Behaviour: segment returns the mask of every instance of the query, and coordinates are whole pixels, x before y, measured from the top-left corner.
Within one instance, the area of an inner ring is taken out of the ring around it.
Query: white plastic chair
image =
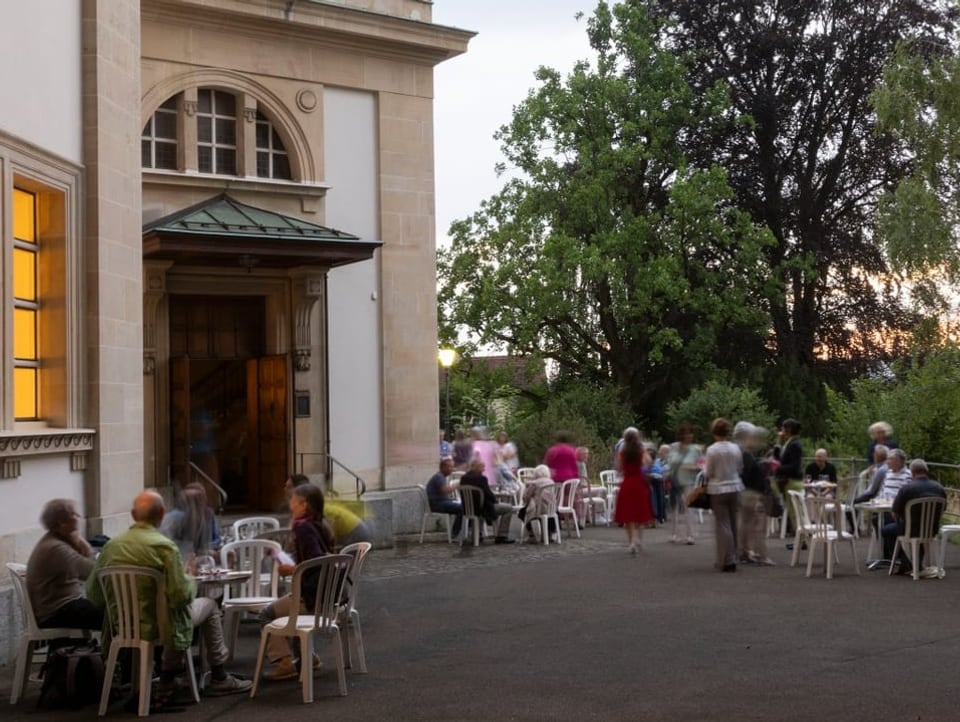
[[[941,540],[939,554],[939,567],[941,575],[945,574],[945,556],[949,537],[960,534],[960,524],[945,524],[940,527],[939,534]]]
[[[233,659],[241,617],[248,612],[260,612],[278,598],[278,565],[276,558],[281,550],[281,545],[275,541],[264,539],[247,539],[228,543],[221,549],[221,560],[231,570],[252,572],[250,578],[225,586],[222,607],[224,618],[224,633],[230,656]],[[265,559],[269,571],[263,572]]]
[[[604,470],[600,472],[600,480],[606,491],[606,509],[605,514],[606,515],[608,527],[612,520],[615,507],[616,496],[619,490],[620,480],[619,473],[615,470]]]
[[[138,716],[147,716],[149,712],[151,692],[151,683],[155,646],[168,639],[167,620],[168,616],[164,575],[158,570],[133,566],[115,566],[100,569],[97,574],[106,601],[106,612],[112,634],[105,671],[98,716],[105,716],[109,701],[111,688],[120,648],[130,648],[139,652],[137,659],[139,667],[139,699]],[[156,604],[155,639],[144,639],[141,632],[140,596],[151,592],[155,594]],[[200,703],[192,654],[189,650],[185,653],[187,672],[195,702]]]
[[[474,546],[479,546],[482,532],[484,528],[485,520],[481,515],[483,508],[483,493],[480,488],[471,486],[458,486],[458,492],[463,509],[463,515],[460,542],[461,547],[464,540],[469,535],[472,528]]]
[[[520,536],[520,544],[524,543],[526,535],[526,527],[534,522],[538,523],[540,535],[540,542],[544,545],[549,545],[549,521],[553,518],[557,536],[557,544],[562,543],[559,517],[557,513],[558,504],[556,484],[539,486],[534,495],[534,502],[535,508],[539,513],[534,516],[527,517],[524,521]]]
[[[265,516],[243,518],[235,521],[232,526],[232,536],[233,540],[238,541],[248,539],[253,539],[263,532],[271,530],[279,530],[280,525],[277,518]]]
[[[794,512],[796,530],[795,534],[792,558],[790,566],[796,566],[799,561],[800,552],[804,542],[808,540],[815,530],[815,526],[810,518],[803,493],[797,490],[787,490],[788,501]],[[787,514],[786,508],[783,515]]]
[[[443,512],[433,512],[430,507],[428,494],[424,485],[418,484],[417,486],[421,502],[422,516],[420,538],[420,543],[423,544],[426,529],[428,521],[432,520],[436,517],[441,517],[445,523],[448,543],[452,543],[452,528],[451,515]]]
[[[913,580],[920,580],[919,552],[921,543],[926,545],[926,552],[928,560],[935,541],[939,520],[946,505],[946,500],[940,497],[924,497],[911,500],[907,502],[904,511],[904,534],[897,536],[888,575],[892,574],[898,554],[900,548],[909,545]],[[940,569],[943,565],[942,554],[937,565]]]
[[[359,612],[356,607],[356,602],[365,559],[372,547],[371,542],[359,542],[345,546],[340,553],[354,558],[347,578],[345,591],[347,599],[346,604],[341,605],[338,621],[342,630],[342,643],[346,654],[347,666],[353,670],[353,659],[350,648],[349,639],[352,633],[357,654],[359,673],[367,673]]]
[[[600,511],[605,517],[606,511],[606,491],[605,487],[596,488],[592,486],[587,478],[581,478],[581,490],[587,517],[584,521],[596,526],[597,511]]]
[[[849,542],[853,559],[853,568],[858,576],[860,571],[857,561],[855,538],[853,534],[845,531],[845,514],[843,505],[828,497],[807,497],[805,506],[812,512],[812,531],[809,535],[809,550],[806,574],[807,578],[811,577],[813,563],[818,545],[823,545],[825,573],[828,580],[833,578],[834,563],[837,555],[835,546],[840,542]],[[792,490],[791,494],[801,494]]]
[[[577,538],[581,538],[579,527],[579,521],[576,509],[576,493],[580,483],[580,478],[565,480],[560,486],[557,512],[562,522],[567,523],[572,519],[574,526],[574,530]]]
[[[313,703],[314,691],[312,661],[315,635],[330,636],[336,662],[340,696],[347,695],[344,661],[344,655],[338,618],[338,608],[353,560],[352,555],[327,555],[304,561],[297,565],[293,578],[293,600],[302,600],[303,577],[308,573],[317,575],[317,587],[314,608],[310,614],[293,614],[275,619],[263,627],[250,697],[254,697],[258,689],[267,648],[269,636],[296,637],[300,645],[302,699],[304,703]]]
[[[81,639],[90,637],[90,631],[65,628],[42,628],[38,626],[26,586],[26,565],[9,562],[5,564],[12,578],[15,592],[21,610],[21,632],[17,643],[16,664],[10,702],[15,705],[25,693],[35,649],[41,643],[60,638],[70,638]]]

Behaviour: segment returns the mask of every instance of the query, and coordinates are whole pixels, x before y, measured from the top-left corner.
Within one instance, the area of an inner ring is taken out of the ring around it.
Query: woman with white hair
[[[550,508],[556,504],[557,485],[553,481],[550,468],[544,464],[536,466],[534,473],[534,478],[525,483],[523,495],[523,507],[517,515],[525,528],[527,523],[536,519]],[[541,530],[541,533],[549,533],[552,537],[556,532],[556,521],[551,518],[548,530]]]
[[[868,426],[868,432],[871,438],[871,441],[867,449],[866,459],[868,469],[874,465],[874,451],[876,446],[881,445],[886,446],[888,450],[898,448],[897,442],[892,438],[893,428],[890,424],[884,421],[878,421]]]

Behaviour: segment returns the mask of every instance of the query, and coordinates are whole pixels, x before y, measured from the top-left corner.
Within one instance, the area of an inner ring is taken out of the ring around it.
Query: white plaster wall
[[[81,7],[79,0],[31,0],[27,2],[7,0],[0,4],[0,129],[69,160],[80,163],[82,159],[81,96]]]
[[[0,480],[0,563],[8,561],[26,562],[32,548],[43,532],[39,520],[40,512],[47,501],[54,498],[68,498],[74,500],[81,517],[85,517],[83,484],[84,478],[83,472],[71,472],[69,457],[61,455],[24,458],[21,462],[21,475],[16,478]]]
[[[371,471],[378,474],[383,465],[382,386],[380,336],[379,261],[375,259],[332,269],[328,280],[331,454],[340,461],[363,476],[371,488],[379,488],[380,478],[370,476]],[[379,239],[377,173],[376,99],[372,93],[327,87],[324,91],[324,125],[325,181],[332,185],[327,195],[325,224],[371,240]]]

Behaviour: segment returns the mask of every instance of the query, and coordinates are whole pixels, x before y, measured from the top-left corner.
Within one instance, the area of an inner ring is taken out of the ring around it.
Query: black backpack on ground
[[[104,665],[99,645],[94,639],[76,645],[64,646],[51,650],[41,672],[43,680],[37,707],[45,709],[77,709],[83,706],[99,702],[104,676]]]

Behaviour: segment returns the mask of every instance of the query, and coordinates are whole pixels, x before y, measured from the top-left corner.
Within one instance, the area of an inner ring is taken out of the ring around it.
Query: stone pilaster
[[[89,517],[88,532],[106,531],[110,533],[127,524],[131,498],[143,485],[143,316],[141,232],[140,115],[140,2],[116,2],[112,0],[82,0],[83,154],[85,169],[85,309],[87,316],[88,404],[86,424],[97,430],[97,442],[87,461],[86,506]]]

